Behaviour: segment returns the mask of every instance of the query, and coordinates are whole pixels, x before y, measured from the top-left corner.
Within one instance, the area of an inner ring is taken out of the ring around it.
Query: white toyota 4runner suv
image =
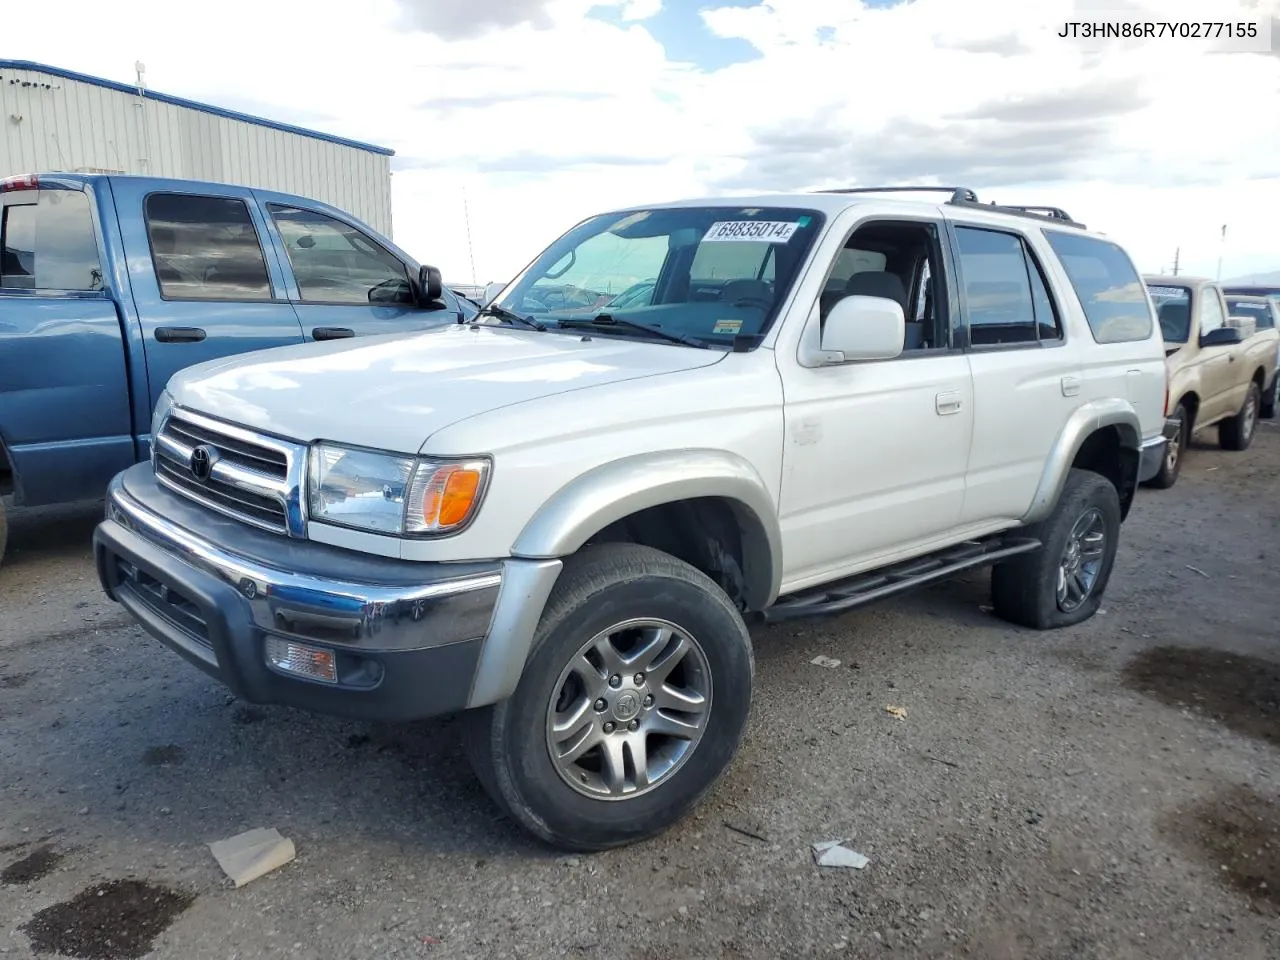
[[[1148,293],[1126,251],[1053,209],[982,205],[970,190],[930,203],[891,188],[679,202],[592,216],[551,244],[472,322],[411,335],[308,344],[206,363],[175,375],[154,415],[151,460],[115,477],[94,545],[102,586],[152,634],[246,700],[390,722],[463,711],[467,752],[490,795],[531,833],[565,849],[596,850],[647,838],[680,820],[721,776],[737,750],[750,709],[754,665],[748,622],[839,612],[963,570],[990,564],[995,613],[1036,630],[1081,623],[1098,609],[1137,484],[1160,468],[1166,442],[1164,347]]]

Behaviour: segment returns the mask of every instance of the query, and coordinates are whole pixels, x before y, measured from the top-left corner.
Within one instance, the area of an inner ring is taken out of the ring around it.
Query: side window
[[[1217,290],[1212,287],[1204,287],[1197,296],[1200,301],[1200,335],[1203,336],[1225,325],[1225,320],[1220,299]]]
[[[36,204],[10,204],[3,207],[3,217],[0,221],[0,287],[68,291],[91,291],[102,289],[102,275],[93,225],[93,216],[87,195],[78,190],[40,190]]]
[[[1039,266],[1021,238],[1014,234],[995,230],[957,226],[956,231],[961,272],[965,290],[970,343],[975,346],[1049,342],[1062,340],[1062,332],[1056,309]]]
[[[148,232],[154,265],[162,296],[168,299],[231,301],[260,301],[273,299],[261,244],[245,202],[234,198],[158,193],[147,197],[145,206]]]
[[[1061,262],[1078,297],[1095,341],[1100,344],[1141,341],[1150,337],[1153,330],[1150,302],[1141,279],[1128,255],[1117,245],[1097,238],[1055,230],[1044,230],[1046,238]]]
[[[905,353],[950,347],[951,340],[945,293],[940,300],[934,293],[941,284],[939,230],[936,224],[914,221],[875,220],[858,226],[834,259],[820,295],[820,317],[823,323],[834,306],[847,296],[870,296],[893,300],[902,306],[905,324],[903,349]]]
[[[283,241],[303,302],[350,304],[414,304],[414,293],[405,265],[391,253],[362,232],[338,220],[314,211],[271,204],[269,210]]]

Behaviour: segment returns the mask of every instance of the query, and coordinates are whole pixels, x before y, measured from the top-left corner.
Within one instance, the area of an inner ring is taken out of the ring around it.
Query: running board
[[[996,536],[982,540],[965,542],[938,552],[782,597],[762,614],[766,622],[776,622],[813,616],[837,614],[931,582],[946,578],[965,570],[989,565],[1016,555],[1034,551],[1042,545],[1038,539]]]

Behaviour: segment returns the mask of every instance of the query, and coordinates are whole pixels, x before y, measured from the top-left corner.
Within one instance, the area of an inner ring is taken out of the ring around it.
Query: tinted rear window
[[[1143,283],[1132,262],[1122,249],[1114,244],[1097,238],[1046,229],[1045,236],[1061,262],[1080,301],[1095,341],[1101,344],[1141,341],[1150,337],[1153,329],[1150,303]]]
[[[86,194],[74,190],[44,189],[37,194],[37,203],[8,204],[3,209],[3,216],[0,220],[0,288],[85,291],[102,289],[102,277],[89,200]]]
[[[166,298],[208,300],[271,300],[271,289],[260,241],[246,204],[241,200],[233,198],[177,194],[151,194],[146,201],[147,226],[155,269],[162,295]]]

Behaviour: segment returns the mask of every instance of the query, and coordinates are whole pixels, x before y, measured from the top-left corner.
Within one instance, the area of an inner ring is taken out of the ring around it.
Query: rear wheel
[[[1261,404],[1260,391],[1256,382],[1250,382],[1243,405],[1237,414],[1219,424],[1219,443],[1224,450],[1242,451],[1248,448],[1255,433]]]
[[[716,782],[737,751],[749,712],[754,665],[747,626],[727,595],[699,570],[659,550],[627,543],[592,546],[567,561],[540,623],[520,683],[511,698],[464,715],[464,738],[469,758],[490,796],[529,832],[560,848],[586,851],[621,846],[653,836],[678,822]]]
[[[1110,577],[1118,545],[1121,522],[1119,499],[1114,485],[1099,474],[1072,468],[1055,510],[1047,519],[1026,528],[1026,535],[1040,539],[1041,548],[994,566],[992,573],[992,596],[994,613],[1011,622],[1037,630],[1055,629],[1083,622],[1097,612]]]
[[[1186,407],[1180,403],[1170,418],[1179,421],[1177,434],[1167,442],[1165,455],[1158,473],[1146,481],[1147,486],[1158,489],[1168,489],[1174,485],[1180,472],[1190,430]]]
[[[0,564],[2,566],[4,557],[7,540],[8,530],[5,506],[2,498],[0,498]]]

